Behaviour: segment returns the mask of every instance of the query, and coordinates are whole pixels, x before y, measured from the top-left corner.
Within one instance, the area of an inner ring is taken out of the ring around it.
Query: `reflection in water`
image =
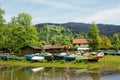
[[[98,72],[94,73],[92,73],[90,74],[92,78],[91,80],[100,80],[100,73]]]
[[[117,77],[117,80],[120,80],[120,73],[106,74],[102,74],[104,73],[94,71],[90,71],[86,69],[82,69],[68,68],[61,68],[53,67],[49,67],[43,68],[45,67],[31,68],[15,67],[0,67],[0,80],[116,80]]]

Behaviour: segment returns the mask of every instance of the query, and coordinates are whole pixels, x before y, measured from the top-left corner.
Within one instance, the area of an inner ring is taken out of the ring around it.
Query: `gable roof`
[[[36,46],[30,46],[31,48],[36,49],[42,49],[40,47]]]
[[[83,38],[79,39],[73,39],[73,44],[87,44],[88,42],[86,38]]]
[[[22,49],[26,48],[24,47],[29,47],[33,49],[42,49],[40,47],[36,46],[34,46],[28,45],[21,48]]]

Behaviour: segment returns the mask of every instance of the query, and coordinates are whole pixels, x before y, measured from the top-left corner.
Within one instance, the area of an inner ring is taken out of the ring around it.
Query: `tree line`
[[[71,45],[73,39],[76,38],[84,38],[84,36],[83,36],[81,31],[77,36],[73,34],[71,29],[64,26],[48,25],[44,25],[44,27],[37,29],[32,23],[32,16],[27,13],[20,13],[16,16],[13,16],[9,22],[7,23],[3,16],[5,13],[5,11],[0,8],[0,50],[7,50],[12,51],[19,54],[21,50],[20,50],[23,46],[27,45],[31,45],[38,46],[42,47],[42,44],[51,44],[64,45],[68,45],[73,47],[72,43]],[[114,34],[112,38],[109,39],[106,35],[99,35],[99,31],[96,24],[94,23],[92,24],[91,25],[88,33],[89,34],[85,37],[88,38],[89,44],[91,49],[108,49],[112,48],[118,50],[120,47],[120,41],[119,34]]]
[[[110,49],[119,50],[120,48],[120,40],[119,33],[116,33],[112,35],[114,36],[110,38],[106,35],[99,35],[99,30],[96,24],[94,23],[92,24],[91,24],[88,34],[89,47],[94,50],[104,49],[108,50],[106,49]]]

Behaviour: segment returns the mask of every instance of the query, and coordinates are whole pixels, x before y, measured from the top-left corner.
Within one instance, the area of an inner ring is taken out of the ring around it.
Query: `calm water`
[[[115,71],[109,72],[111,71],[104,72],[100,72],[96,69],[92,70],[82,69],[69,68],[71,69],[62,68],[50,67],[51,68],[46,67],[48,68],[43,67],[35,68],[31,68],[15,67],[0,67],[0,80],[120,80],[120,73],[118,72],[113,72]]]

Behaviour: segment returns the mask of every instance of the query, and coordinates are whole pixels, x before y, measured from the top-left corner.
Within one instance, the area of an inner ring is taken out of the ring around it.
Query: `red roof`
[[[73,44],[87,44],[88,43],[87,39],[83,38],[81,39],[75,39],[73,40]]]

